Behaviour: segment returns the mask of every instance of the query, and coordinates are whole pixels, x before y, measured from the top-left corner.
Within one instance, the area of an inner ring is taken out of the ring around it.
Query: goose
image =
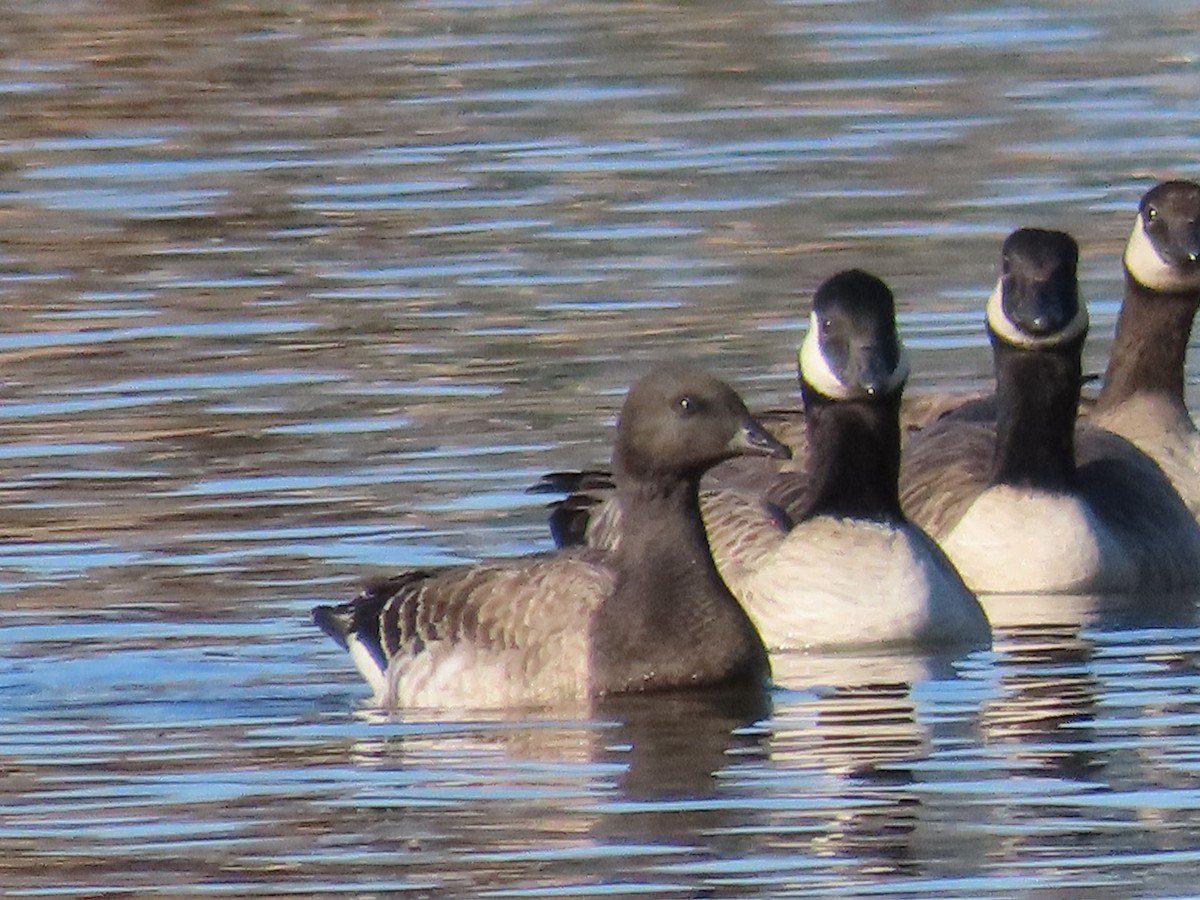
[[[1089,421],[1124,437],[1156,461],[1170,479],[1196,517],[1200,517],[1200,436],[1184,402],[1184,361],[1192,325],[1200,300],[1200,185],[1189,181],[1168,181],[1157,184],[1143,196],[1124,254],[1124,294],[1104,381]]]
[[[900,448],[898,412],[910,365],[896,331],[894,298],[885,284],[873,275],[852,269],[829,278],[815,293],[809,329],[798,353],[803,415],[799,417],[807,450],[807,473],[775,473],[766,488],[748,492],[729,489],[706,490],[702,495],[705,522],[717,564],[772,651],[879,644],[941,645],[946,644],[987,645],[991,630],[978,601],[934,542],[905,518],[900,507],[897,484]],[[618,509],[595,494],[603,475],[593,472],[579,478],[586,494],[570,496],[554,512],[561,518],[553,527],[558,539],[610,546],[624,539]]]
[[[1081,385],[1081,353],[1088,327],[1087,308],[1079,299],[1076,276],[1078,246],[1063,232],[1026,228],[1011,233],[1002,246],[1000,278],[986,305],[986,323],[994,355],[996,417],[949,416],[908,438],[901,471],[901,498],[905,511],[941,544],[970,587],[981,593],[1068,593],[1178,589],[1194,585],[1200,577],[1200,529],[1160,468],[1128,441],[1102,429],[1075,425]]]
[[[620,413],[612,462],[617,496],[624,513],[625,540],[612,553],[589,549],[560,551],[467,565],[405,572],[369,587],[349,603],[314,608],[313,621],[345,650],[372,689],[380,707],[445,706],[481,708],[538,705],[618,693],[722,685],[762,685],[770,679],[767,653],[749,618],[721,580],[711,556],[698,509],[698,483],[705,469],[737,453],[784,455],[789,452],[752,419],[735,391],[725,383],[692,369],[669,367],[654,371],[630,388]]]
[[[767,503],[785,508],[792,527],[749,564],[727,578],[771,649],[811,649],[893,644],[927,647],[950,645],[977,647],[990,645],[991,629],[984,611],[942,550],[904,515],[899,500],[900,432],[899,409],[910,366],[895,327],[895,301],[886,283],[864,271],[850,270],[827,279],[815,293],[810,326],[798,353],[801,391],[808,447],[808,472],[782,475],[766,493]]]

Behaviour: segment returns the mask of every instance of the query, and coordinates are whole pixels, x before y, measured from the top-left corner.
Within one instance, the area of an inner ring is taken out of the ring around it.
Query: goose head
[[[1001,273],[987,304],[986,313],[987,328],[991,339],[1017,348],[1032,349],[1070,345],[1082,340],[1088,329],[1087,305],[1080,299],[1077,282],[1078,245],[1071,236],[1063,232],[1023,227],[1011,233],[1003,244],[1001,256]]]
[[[628,392],[619,417],[613,467],[619,473],[652,477],[655,473],[697,477],[713,465],[738,455],[759,455],[780,458],[790,457],[791,451],[767,432],[750,414],[740,397],[728,384],[696,370],[678,367],[665,367],[657,370],[639,380]]]
[[[1144,195],[1139,205],[1138,214],[1124,254],[1124,262],[1129,275],[1141,285],[1154,291],[1175,292],[1200,290],[1200,185],[1189,181],[1167,181],[1156,185]]]
[[[824,282],[815,293],[809,327],[798,354],[801,381],[810,389],[832,400],[867,400],[893,396],[902,389],[909,373],[909,362],[896,330],[894,297],[886,285],[874,276],[859,270],[849,270],[833,276]]]

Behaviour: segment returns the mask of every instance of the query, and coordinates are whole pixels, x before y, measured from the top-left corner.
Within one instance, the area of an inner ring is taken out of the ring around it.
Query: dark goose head
[[[988,301],[986,315],[988,331],[994,343],[1000,341],[1013,347],[1033,349],[1067,345],[1083,339],[1088,329],[1087,307],[1079,297],[1076,276],[1079,249],[1073,238],[1067,233],[1022,227],[1011,233],[1002,246],[1001,271],[996,287]]]
[[[857,269],[835,274],[819,287],[814,297],[809,329],[799,351],[800,378],[804,386],[832,400],[868,399],[891,396],[901,390],[910,371],[907,358],[896,332],[894,299],[888,287],[876,277]]]
[[[1127,271],[1138,283],[1152,290],[1166,292],[1194,291],[1200,289],[1200,185],[1189,181],[1169,181],[1158,184],[1144,195],[1139,205],[1138,216],[1126,247],[1124,261]]]
[[[738,394],[727,384],[702,372],[682,367],[664,367],[639,380],[629,391],[620,414],[613,458],[614,471],[619,479],[623,476],[646,480],[670,474],[698,478],[708,468],[736,455],[764,455],[780,458],[790,457],[790,450],[774,438],[752,418]]]

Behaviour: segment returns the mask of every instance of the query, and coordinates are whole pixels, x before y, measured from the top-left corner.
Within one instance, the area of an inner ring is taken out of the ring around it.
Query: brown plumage
[[[1194,515],[1200,519],[1200,436],[1186,406],[1184,392],[1185,365],[1195,313],[1200,306],[1200,185],[1193,182],[1173,181],[1157,184],[1143,196],[1124,254],[1124,294],[1103,387],[1089,421],[1127,438],[1161,466]]]
[[[728,684],[762,685],[770,673],[765,650],[754,628],[717,573],[700,522],[697,493],[700,477],[708,467],[737,453],[787,453],[749,415],[731,387],[693,370],[663,369],[642,380],[631,390],[622,409],[613,460],[617,497],[626,514],[626,540],[615,551],[576,550],[406,573],[376,584],[348,604],[314,609],[314,621],[349,651],[382,706],[500,706],[540,704],[617,692]]]

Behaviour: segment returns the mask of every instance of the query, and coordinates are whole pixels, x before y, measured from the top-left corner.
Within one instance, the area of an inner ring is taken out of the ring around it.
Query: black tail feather
[[[552,538],[558,548],[587,545],[588,530],[593,512],[616,487],[611,472],[603,470],[584,470],[580,471],[560,471],[547,473],[528,489],[528,493],[562,493],[568,496],[548,504],[549,514],[548,522]]]
[[[313,622],[327,635],[344,649],[348,649],[348,637],[353,630],[354,612],[351,602],[335,605],[320,605],[313,608],[312,613]]]
[[[560,471],[547,473],[527,489],[527,493],[567,493],[613,490],[615,486],[611,472],[603,470],[583,470],[579,471]]]
[[[593,512],[603,501],[596,497],[585,494],[573,494],[549,505],[550,512],[548,522],[552,538],[556,546],[560,548],[586,545],[588,532]]]
[[[414,570],[368,583],[359,595],[349,602],[333,605],[318,605],[312,611],[313,622],[325,633],[344,649],[348,649],[349,637],[354,636],[372,655],[382,670],[387,667],[387,654],[384,648],[381,628],[386,604],[398,592],[411,583],[423,580],[432,573],[428,570]]]

